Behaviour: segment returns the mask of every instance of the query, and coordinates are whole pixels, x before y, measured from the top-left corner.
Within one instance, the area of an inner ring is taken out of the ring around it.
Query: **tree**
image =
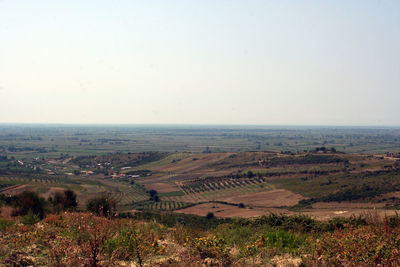
[[[247,173],[247,177],[249,178],[253,178],[255,175],[250,169]]]
[[[151,190],[149,191],[150,197],[150,201],[152,201],[159,202],[160,200],[158,194],[159,193],[155,190]]]
[[[208,212],[210,213],[207,213],[206,218],[209,219],[214,219],[215,217],[213,213],[212,212]]]

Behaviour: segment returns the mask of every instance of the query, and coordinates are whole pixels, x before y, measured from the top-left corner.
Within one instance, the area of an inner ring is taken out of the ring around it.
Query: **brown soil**
[[[270,207],[289,206],[295,205],[301,200],[305,198],[299,194],[297,194],[285,189],[275,189],[273,190],[260,192],[256,193],[252,193],[224,198],[223,200],[227,202],[234,203],[243,203],[247,205],[256,206]]]
[[[307,215],[308,215],[319,220],[328,220],[335,217],[344,217],[357,216],[361,215],[372,218],[378,218],[382,219],[386,216],[396,215],[396,210],[372,209],[342,209],[330,210],[324,209],[326,210],[311,210],[302,212],[302,214]]]
[[[179,188],[179,187],[174,184],[164,183],[152,183],[150,184],[145,184],[145,188],[148,190],[153,190],[151,189],[158,191],[159,193],[163,193],[177,191],[181,190]]]
[[[363,203],[345,202],[319,202],[312,205],[312,207],[316,209],[349,209],[366,208],[373,209],[374,207],[377,208],[381,208],[385,206],[385,203]]]

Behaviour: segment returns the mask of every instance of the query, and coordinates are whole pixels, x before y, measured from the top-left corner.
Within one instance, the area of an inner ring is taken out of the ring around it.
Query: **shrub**
[[[29,210],[30,211],[39,217],[39,219],[43,219],[45,214],[45,207],[47,203],[46,202],[44,198],[40,198],[36,192],[26,191],[25,191],[18,195],[17,194],[17,199],[15,205],[15,215],[19,215],[23,216],[28,214]]]
[[[241,247],[249,241],[255,239],[259,235],[259,231],[255,230],[254,227],[247,225],[227,224],[223,224],[225,225],[220,225],[216,230],[215,232],[220,233],[224,236],[227,243],[233,246],[237,246]]]
[[[266,255],[267,252],[271,256],[278,254],[287,253],[299,253],[301,247],[306,243],[306,239],[304,235],[289,232],[281,230],[276,230],[274,231],[269,231],[255,239],[251,238],[256,241],[250,242],[246,242],[244,247],[241,248],[241,255],[247,257],[253,257],[259,255]]]
[[[130,223],[120,228],[117,234],[108,239],[104,243],[104,251],[110,258],[122,260],[135,260],[139,266],[143,266],[147,258],[151,255],[157,255],[164,254],[165,250],[165,246],[161,244],[157,237],[157,229],[154,228],[154,225],[148,224],[142,224],[138,225],[134,223]]]
[[[40,221],[40,219],[38,215],[33,213],[34,212],[30,209],[26,215],[21,218],[21,223],[25,224],[26,225],[32,225]]]
[[[44,218],[43,222],[51,225],[60,226],[62,225],[62,221],[63,219],[62,215],[50,214],[48,215],[47,215],[45,219]]]
[[[231,261],[227,248],[225,241],[222,237],[218,237],[214,235],[214,236],[210,237],[208,236],[192,238],[187,237],[186,241],[184,244],[184,246],[189,248],[193,253],[197,252],[202,259],[209,258],[217,258],[223,261],[223,265],[228,265]]]
[[[116,206],[116,205],[115,201],[111,198],[107,196],[102,196],[89,200],[87,204],[87,210],[91,212],[93,212],[100,216],[109,217],[113,216],[115,212]]]
[[[105,242],[111,237],[118,225],[118,221],[116,222],[102,217],[98,217],[92,214],[84,213],[68,213],[63,216],[63,224],[55,223],[62,227],[62,231],[56,238],[55,242],[48,241],[50,266],[104,266],[99,262],[103,259],[104,248]],[[46,227],[46,229],[52,229],[52,227]],[[107,264],[106,266],[114,266],[111,264]]]
[[[303,235],[291,233],[286,231],[280,230],[276,231],[267,232],[264,236],[265,244],[265,245],[271,247],[277,248],[282,251],[287,252],[291,252],[295,249],[299,248],[305,241],[305,237]]]
[[[58,192],[53,196],[55,197],[49,198],[49,202],[53,205],[56,211],[74,210],[77,206],[76,195],[72,190],[66,190],[62,193]]]
[[[10,221],[4,218],[0,218],[0,231],[4,231],[10,226],[13,224],[13,221]]]
[[[387,216],[389,217],[385,218],[385,222],[390,225],[390,226],[394,228],[395,227],[399,227],[400,225],[400,217],[396,212],[396,214],[392,216]]]

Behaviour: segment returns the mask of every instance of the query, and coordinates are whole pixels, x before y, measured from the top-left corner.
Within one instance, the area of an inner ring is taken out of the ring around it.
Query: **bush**
[[[72,190],[67,190],[62,193],[61,192],[57,192],[54,196],[49,198],[49,202],[53,205],[56,211],[75,210],[77,206],[76,195]]]
[[[192,254],[197,252],[202,259],[209,258],[219,258],[222,262],[223,266],[230,266],[231,260],[226,244],[225,240],[221,237],[215,236],[208,236],[191,238],[187,238],[184,244],[185,247],[188,247]]]
[[[256,240],[253,236],[250,240],[254,240],[255,241],[246,242],[244,246],[240,248],[240,255],[246,257],[258,257],[262,256],[272,257],[275,255],[283,254],[284,253],[299,254],[303,253],[308,245],[305,235],[294,233],[289,232],[281,230],[273,230],[260,235]]]
[[[106,196],[102,196],[89,200],[87,204],[87,210],[91,212],[93,212],[100,216],[109,217],[113,216],[115,212],[116,207],[116,203],[115,202],[111,197]]]
[[[264,235],[265,245],[271,247],[277,248],[282,251],[287,252],[291,252],[295,249],[299,248],[305,241],[305,237],[301,235],[292,233],[285,231],[280,230],[278,231],[274,231],[268,232]]]
[[[4,218],[0,218],[0,231],[4,231],[10,226],[13,224],[13,221],[10,221]]]
[[[36,192],[26,191],[25,191],[18,195],[17,196],[16,203],[14,204],[15,206],[15,210],[14,214],[23,216],[28,214],[29,211],[38,216],[39,219],[43,219],[45,215],[45,209],[47,204],[44,198],[40,198],[38,194]]]
[[[232,246],[236,246],[240,247],[247,243],[249,240],[253,240],[256,239],[260,232],[256,230],[252,227],[248,225],[244,226],[235,224],[225,224],[218,227],[215,232],[221,234],[225,239],[227,243],[228,244]]]
[[[385,219],[386,223],[390,225],[391,227],[396,228],[394,227],[399,227],[400,225],[400,217],[396,212],[396,215],[390,216],[386,218]]]
[[[21,223],[25,224],[26,225],[31,225],[35,224],[40,221],[40,219],[38,215],[33,213],[34,212],[30,209],[26,215],[21,218]]]
[[[47,227],[44,229],[53,229],[54,226],[62,231],[57,237],[54,243],[51,238],[47,244],[49,247],[49,266],[115,266],[111,263],[100,263],[104,258],[103,256],[106,240],[110,239],[118,226],[118,222],[86,213],[65,213],[62,218],[63,222],[56,218],[50,218],[51,227]]]
[[[139,266],[143,266],[146,258],[153,254],[159,255],[165,253],[165,247],[159,243],[159,241],[156,237],[157,235],[151,227],[147,227],[149,226],[144,224],[140,225],[132,224],[124,226],[119,229],[118,233],[111,238],[107,239],[104,243],[104,252],[112,258],[124,260],[132,260],[136,261]]]

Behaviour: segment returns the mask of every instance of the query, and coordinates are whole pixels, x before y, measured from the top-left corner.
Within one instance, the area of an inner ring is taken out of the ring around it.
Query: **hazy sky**
[[[400,125],[400,1],[319,1],[276,1],[234,0],[130,1],[112,0],[78,1],[0,0],[0,122],[85,123],[164,123],[217,124],[374,125]]]

